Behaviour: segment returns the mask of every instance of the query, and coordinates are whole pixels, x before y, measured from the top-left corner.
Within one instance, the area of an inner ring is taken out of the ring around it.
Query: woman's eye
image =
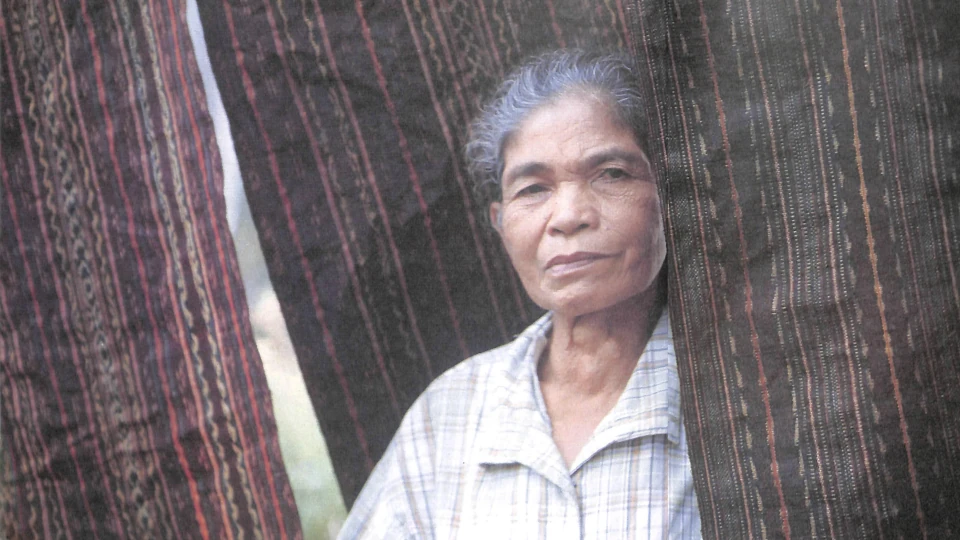
[[[516,196],[527,196],[536,194],[546,190],[544,186],[537,184],[531,184],[517,191]]]
[[[608,168],[603,170],[603,177],[615,180],[623,179],[629,177],[628,172],[620,168]]]

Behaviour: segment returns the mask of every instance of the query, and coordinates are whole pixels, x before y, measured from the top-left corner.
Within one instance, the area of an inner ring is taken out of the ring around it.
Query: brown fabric
[[[269,394],[253,338],[225,215],[220,162],[180,2],[42,2],[6,0],[0,3],[0,129],[0,205],[2,209],[0,260],[0,392],[2,396],[2,535],[7,538],[186,538],[299,537],[300,525],[280,457]]]
[[[960,159],[955,138],[960,131],[960,45],[955,27],[960,7],[955,1],[795,0],[678,1],[632,0],[630,25],[655,131],[653,154],[662,176],[669,245],[670,305],[682,378],[682,396],[705,538],[945,538],[960,535],[960,273]]]
[[[526,298],[466,182],[461,152],[468,123],[486,91],[526,54],[563,45],[599,45],[624,48],[625,19],[619,1],[505,0],[400,0],[390,3],[245,0],[199,3],[213,65],[230,119],[246,189],[275,288],[347,502],[351,503],[395,430],[405,410],[431,379],[466,356],[505,342],[536,315],[536,309]]]

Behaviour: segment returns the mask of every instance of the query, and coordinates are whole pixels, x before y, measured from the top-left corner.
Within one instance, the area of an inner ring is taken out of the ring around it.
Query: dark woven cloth
[[[6,0],[0,3],[0,179],[2,215],[0,245],[0,393],[2,397],[2,535],[7,538],[232,538],[300,536],[300,525],[279,452],[269,393],[254,342],[225,213],[220,162],[180,2],[42,2]]]
[[[797,0],[735,0],[731,2],[634,0],[629,11],[638,64],[643,68],[650,123],[656,131],[653,155],[663,181],[669,247],[670,307],[682,381],[682,397],[705,538],[944,538],[960,536],[960,322],[960,187],[957,136],[960,131],[960,47],[955,26],[960,19],[960,5],[953,1]]]
[[[492,1],[402,0],[387,2],[250,1],[202,1],[199,6],[215,72],[230,119],[247,195],[285,318],[347,502],[351,503],[398,425],[403,413],[431,379],[469,355],[504,343],[536,316],[485,218],[487,210],[476,205],[466,180],[461,154],[467,127],[483,96],[516,63],[531,53],[564,45],[626,47],[623,7],[618,0],[592,2],[549,0]]]

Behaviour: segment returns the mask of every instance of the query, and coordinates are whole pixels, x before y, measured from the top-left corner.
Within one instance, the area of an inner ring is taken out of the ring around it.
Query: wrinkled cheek
[[[536,301],[538,299],[542,281],[542,277],[536,270],[535,266],[525,264],[521,261],[516,260],[511,257],[512,264],[520,279],[522,286],[529,296]]]
[[[651,257],[654,262],[654,270],[658,271],[664,262],[666,255],[666,246],[665,235],[661,226],[658,232],[653,238],[651,244]]]
[[[658,234],[648,235],[640,247],[634,260],[630,261],[631,280],[636,283],[641,290],[645,290],[652,282],[658,273],[664,262],[666,255],[666,244],[662,231]]]

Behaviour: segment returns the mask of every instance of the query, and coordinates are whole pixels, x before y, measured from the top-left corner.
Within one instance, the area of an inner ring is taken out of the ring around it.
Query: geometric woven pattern
[[[682,396],[705,538],[945,538],[960,535],[960,258],[960,154],[956,148],[960,124],[960,46],[955,29],[960,5],[953,1],[797,0],[735,0],[731,2],[636,0],[629,5],[631,31],[649,102],[655,161],[662,178],[669,246],[670,306],[682,379]]]
[[[0,149],[0,394],[2,398],[2,535],[11,538],[227,538],[300,536],[300,524],[280,457],[269,392],[254,342],[225,212],[221,166],[184,16],[184,3],[2,1],[0,5]]]

